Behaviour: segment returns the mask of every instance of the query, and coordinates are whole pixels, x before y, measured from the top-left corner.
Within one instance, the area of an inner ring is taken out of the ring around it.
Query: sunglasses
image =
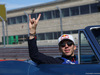
[[[65,47],[66,45],[67,44],[69,46],[73,45],[74,43],[70,41],[66,42],[68,43],[63,43],[59,44],[60,47]]]

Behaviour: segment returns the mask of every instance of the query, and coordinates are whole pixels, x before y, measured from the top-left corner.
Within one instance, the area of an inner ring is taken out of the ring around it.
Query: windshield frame
[[[93,26],[89,26],[84,29],[90,40],[88,41],[91,42],[91,46],[92,44],[95,48],[94,51],[97,56],[100,62],[100,46],[94,35],[91,30],[91,29],[96,28],[100,28],[100,25],[95,25]]]

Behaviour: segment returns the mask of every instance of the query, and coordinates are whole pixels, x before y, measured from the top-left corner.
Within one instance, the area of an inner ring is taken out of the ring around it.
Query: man
[[[50,56],[47,56],[42,53],[39,52],[38,49],[36,42],[36,37],[35,39],[36,32],[36,28],[38,23],[41,16],[41,15],[40,13],[38,17],[35,21],[35,18],[31,19],[31,15],[29,15],[29,21],[30,35],[28,41],[29,53],[30,57],[32,60],[33,61],[37,63],[38,64],[78,64],[78,62],[76,60],[76,56],[74,54],[74,50],[76,50],[76,48],[74,40],[72,36],[70,35],[65,34],[60,36],[58,40],[59,42],[58,43],[59,47],[59,51],[63,54],[62,55],[61,57],[54,58]]]

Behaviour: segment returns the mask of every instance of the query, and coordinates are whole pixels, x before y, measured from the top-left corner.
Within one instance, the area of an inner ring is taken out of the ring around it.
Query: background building
[[[59,10],[56,8],[59,7],[61,9],[62,13],[62,19],[63,33],[65,33],[73,35],[76,43],[77,45],[78,35],[77,37],[78,29],[81,29],[87,27],[85,26],[95,25],[99,25],[100,23],[100,5],[99,0],[58,0],[56,1],[47,3],[36,5],[26,7],[12,10],[8,11],[7,12],[7,25],[5,26],[6,36],[6,43],[11,44],[15,44],[20,45],[27,46],[27,37],[28,31],[27,18],[24,12],[28,13],[26,14],[31,14],[31,17],[37,18],[38,14],[41,13],[41,18],[37,27],[37,35],[38,45],[57,45],[58,41],[57,39],[61,34],[60,21]],[[2,25],[0,22],[0,34],[2,34]],[[2,44],[2,35],[0,35],[0,41]],[[7,36],[8,38],[8,43],[7,40]]]

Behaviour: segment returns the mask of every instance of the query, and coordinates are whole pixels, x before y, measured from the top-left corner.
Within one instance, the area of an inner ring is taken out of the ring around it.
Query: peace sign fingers
[[[37,20],[36,18],[36,22],[37,24],[40,19],[41,15],[42,14],[39,14]]]
[[[38,19],[33,18],[32,19],[30,14],[29,17],[29,25],[30,33],[35,34],[36,32],[36,28],[38,23],[41,16],[41,14],[39,14],[37,18]]]

